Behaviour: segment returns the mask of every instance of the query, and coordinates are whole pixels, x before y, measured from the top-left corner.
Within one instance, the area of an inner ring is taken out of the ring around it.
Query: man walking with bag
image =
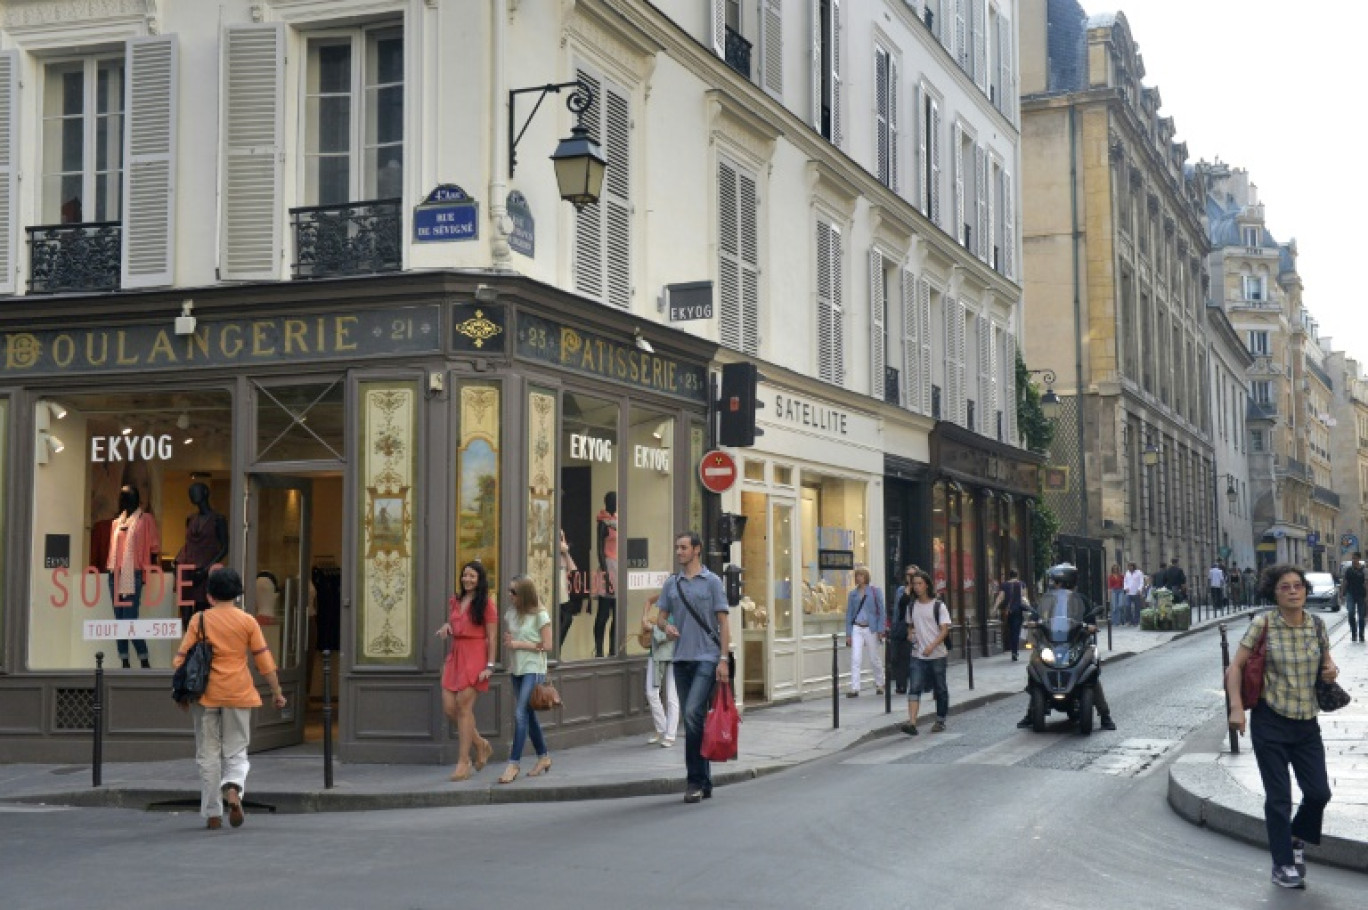
[[[679,571],[668,579],[662,589],[658,608],[668,616],[665,628],[667,637],[676,642],[672,668],[683,707],[682,716],[685,728],[685,756],[687,776],[685,803],[697,803],[713,795],[710,762],[701,755],[704,724],[715,682],[730,682],[726,655],[730,652],[729,608],[723,583],[719,577],[701,564],[702,541],[696,532],[686,531],[676,535],[675,553]]]

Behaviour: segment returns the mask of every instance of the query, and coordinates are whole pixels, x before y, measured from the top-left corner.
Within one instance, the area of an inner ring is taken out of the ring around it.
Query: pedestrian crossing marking
[[[1013,765],[1034,755],[1054,745],[1059,740],[1048,734],[1037,734],[1025,731],[1020,731],[997,743],[958,759],[956,763],[969,764],[1007,766]]]
[[[843,760],[841,764],[868,766],[892,764],[904,758],[930,749],[940,744],[959,739],[963,734],[947,733],[934,734],[924,733],[914,738],[906,737],[899,743],[893,743],[865,751]]]

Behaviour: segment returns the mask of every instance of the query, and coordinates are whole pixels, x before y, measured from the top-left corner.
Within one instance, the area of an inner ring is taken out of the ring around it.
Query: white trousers
[[[651,710],[655,731],[671,741],[676,737],[680,716],[680,707],[674,675],[669,662],[659,663],[652,657],[648,657],[645,688],[647,700]],[[664,702],[662,705],[661,688],[658,675],[663,675]]]
[[[861,685],[861,670],[864,652],[868,651],[872,663],[875,688],[882,688],[884,684],[883,649],[876,632],[870,628],[856,625],[852,629],[852,654],[850,674],[850,691],[859,692]]]
[[[223,785],[234,784],[239,790],[239,797],[245,795],[245,781],[250,765],[247,755],[250,738],[251,708],[206,708],[196,703],[191,706],[196,742],[196,756],[201,782],[201,815],[206,818],[222,817],[224,810],[221,792]]]

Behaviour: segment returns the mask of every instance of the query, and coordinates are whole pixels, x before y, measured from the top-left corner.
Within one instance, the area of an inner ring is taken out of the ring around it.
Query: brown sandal
[[[481,739],[476,742],[476,755],[474,766],[476,771],[482,770],[488,762],[494,750],[491,744],[487,740]]]
[[[240,798],[240,788],[233,784],[223,785],[221,792],[228,809],[229,822],[232,828],[241,827],[245,820],[245,815]]]
[[[515,781],[519,775],[521,769],[518,765],[510,763],[503,774],[498,779],[498,784],[509,784]]]
[[[470,779],[472,772],[471,768],[468,762],[457,765],[449,777],[449,781],[458,782]]]
[[[552,759],[548,756],[541,756],[538,760],[535,766],[529,774],[531,777],[540,776],[548,772],[552,765]]]

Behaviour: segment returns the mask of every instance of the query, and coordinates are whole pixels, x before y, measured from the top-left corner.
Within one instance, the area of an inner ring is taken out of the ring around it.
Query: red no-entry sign
[[[737,478],[737,466],[735,460],[727,453],[717,450],[713,450],[704,454],[699,464],[699,477],[704,487],[713,493],[724,493],[732,487]]]

